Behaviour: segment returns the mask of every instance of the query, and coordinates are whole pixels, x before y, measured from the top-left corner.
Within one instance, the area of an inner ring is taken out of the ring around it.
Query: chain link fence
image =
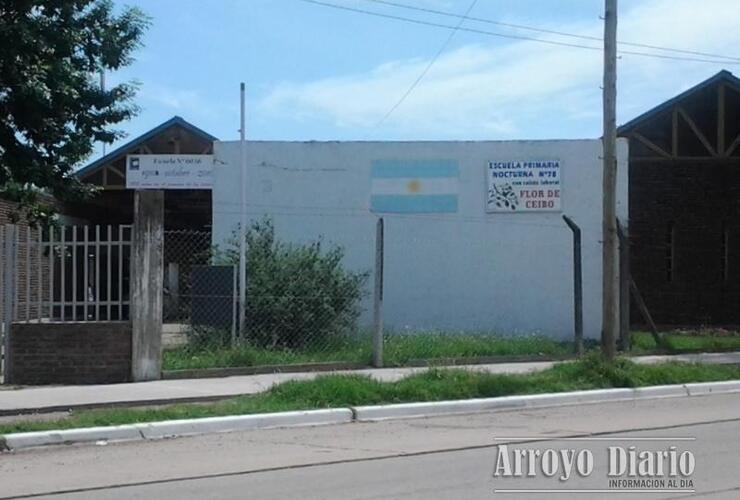
[[[502,356],[566,356],[574,351],[573,339],[537,328],[542,316],[520,314],[529,305],[566,323],[573,317],[573,295],[535,304],[533,297],[547,297],[536,282],[521,286],[509,280],[520,275],[512,271],[512,263],[489,257],[493,254],[523,255],[517,266],[523,272],[532,266],[572,281],[573,247],[571,232],[562,220],[532,228],[549,236],[535,248],[523,248],[518,240],[508,238],[496,239],[488,224],[476,221],[460,222],[428,218],[417,221],[413,231],[399,230],[407,220],[398,218],[387,221],[384,239],[376,235],[375,220],[362,221],[367,230],[360,238],[335,233],[341,245],[322,239],[321,233],[312,238],[309,226],[278,218],[279,233],[269,218],[252,224],[246,236],[246,300],[244,304],[244,324],[239,328],[238,278],[239,246],[236,236],[216,247],[210,247],[210,233],[170,232],[165,235],[165,261],[167,268],[166,320],[179,325],[185,345],[165,354],[165,369],[276,365],[318,362],[401,365]],[[476,242],[465,251],[469,258],[459,255],[460,240]],[[374,318],[375,299],[382,297],[379,318]],[[376,280],[374,270],[382,267],[382,280]],[[499,235],[511,227],[497,227]],[[548,261],[535,259],[544,252]]]
[[[367,306],[369,269],[354,271],[344,267],[342,247],[318,240],[301,244],[284,243],[276,237],[272,224],[266,221],[252,227],[247,236],[246,268],[247,274],[243,326],[239,326],[238,240],[234,238],[218,248],[211,246],[211,234],[207,232],[183,231],[166,231],[164,247],[165,276],[164,321],[165,369],[204,367],[215,365],[261,365],[329,361],[349,361],[366,363],[371,356],[368,332],[362,332],[358,324]]]
[[[164,233],[164,254],[163,342],[166,348],[181,346],[202,341],[215,344],[231,337],[236,325],[234,317],[236,306],[234,292],[234,276],[230,269],[211,265],[211,233],[206,231],[178,230],[169,230]]]

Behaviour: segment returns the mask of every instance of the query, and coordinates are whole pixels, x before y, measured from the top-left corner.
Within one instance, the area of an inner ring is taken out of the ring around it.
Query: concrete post
[[[164,192],[139,190],[134,193],[134,215],[132,251],[131,317],[132,325],[132,381],[156,380],[161,378],[161,362],[163,283]]]

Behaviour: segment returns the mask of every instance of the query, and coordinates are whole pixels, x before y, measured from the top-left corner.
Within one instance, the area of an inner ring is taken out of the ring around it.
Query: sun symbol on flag
[[[407,183],[407,191],[410,193],[418,193],[421,189],[421,183],[417,180],[412,180]]]

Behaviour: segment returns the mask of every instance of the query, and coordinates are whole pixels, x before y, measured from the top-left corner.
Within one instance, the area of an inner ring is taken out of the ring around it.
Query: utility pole
[[[608,360],[614,359],[616,351],[616,339],[619,327],[618,241],[616,222],[616,171],[617,167],[616,154],[616,49],[617,27],[617,0],[605,0],[604,31],[603,116],[603,266],[602,352],[603,357]]]
[[[245,114],[245,85],[242,81],[240,85],[240,189],[240,214],[239,237],[240,241],[239,248],[239,284],[238,331],[240,340],[244,340],[245,332],[246,320],[245,316],[246,312],[246,229],[247,222],[246,209],[247,188],[246,183],[247,179],[246,166]]]

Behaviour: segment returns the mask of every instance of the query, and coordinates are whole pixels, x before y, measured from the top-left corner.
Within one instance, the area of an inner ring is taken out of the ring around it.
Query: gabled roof
[[[621,136],[628,133],[640,125],[661,113],[672,108],[678,102],[683,100],[693,94],[720,82],[724,82],[734,86],[740,89],[740,79],[736,77],[728,70],[721,70],[720,72],[672,98],[653,108],[624,124],[617,128],[617,133]]]
[[[190,123],[179,116],[174,117],[143,134],[87,165],[75,172],[76,176],[80,177],[92,172],[97,168],[132,150],[137,148],[157,135],[174,126],[179,126],[197,136],[199,136],[208,141],[215,141],[219,139]]]

